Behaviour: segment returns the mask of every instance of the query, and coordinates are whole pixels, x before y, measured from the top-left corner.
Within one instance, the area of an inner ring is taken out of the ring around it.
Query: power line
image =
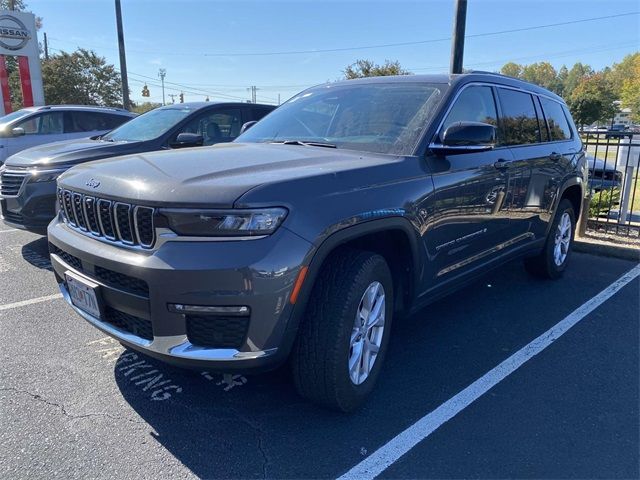
[[[347,47],[315,49],[286,51],[258,52],[242,52],[206,53],[154,51],[148,51],[128,49],[129,52],[135,53],[165,55],[192,56],[223,57],[267,56],[288,55],[323,53],[328,53],[374,49],[379,48],[400,47],[442,42],[451,40],[450,36],[445,37],[413,41],[370,45]],[[610,15],[587,18],[575,20],[531,26],[512,29],[464,35],[467,39],[515,33],[556,27],[629,16],[640,14],[638,11]],[[113,50],[113,47],[105,46],[99,47],[84,44],[90,48],[107,49]],[[68,42],[60,39],[55,39],[63,43],[72,44],[72,42]],[[53,36],[48,39],[54,39]]]
[[[584,52],[585,48],[584,47],[580,49],[569,50],[549,55],[543,55],[545,54],[524,57],[520,57],[489,61],[469,63],[464,65],[467,67],[474,67],[486,65],[503,64],[507,62],[541,59],[547,60],[556,58],[560,58]],[[586,47],[589,53],[596,53],[600,52],[618,50],[626,48],[636,45],[636,42],[627,42],[629,43],[620,44],[613,47],[598,46]],[[412,71],[443,71],[447,69],[446,65],[437,67],[407,67],[407,70]]]

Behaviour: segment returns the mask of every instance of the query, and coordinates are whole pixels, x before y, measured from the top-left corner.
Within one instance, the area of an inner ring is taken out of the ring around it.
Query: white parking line
[[[15,232],[20,230],[18,229],[7,229],[3,230],[0,230],[0,233]]]
[[[33,304],[44,302],[55,299],[62,298],[62,296],[59,292],[58,294],[54,294],[17,302],[1,305],[0,306],[0,311],[12,309],[21,307]]]
[[[356,479],[372,479],[380,474],[414,447],[492,388],[550,345],[630,282],[640,275],[640,264],[632,269],[595,296],[576,309],[561,321],[454,396],[399,434],[339,478],[339,480]]]

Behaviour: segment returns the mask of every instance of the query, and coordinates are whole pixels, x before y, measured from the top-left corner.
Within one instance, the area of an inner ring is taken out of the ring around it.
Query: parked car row
[[[0,172],[0,202],[4,221],[14,227],[26,229],[36,233],[45,234],[47,226],[55,216],[56,198],[56,181],[59,175],[73,166],[93,160],[160,150],[210,145],[233,141],[239,134],[243,123],[258,120],[275,108],[274,106],[242,103],[219,103],[203,102],[170,105],[152,110],[124,124],[109,132],[86,130],[94,136],[78,139],[76,134],[69,134],[71,139],[24,150],[10,157]],[[36,117],[38,122],[48,122],[46,115],[64,111],[64,119],[68,116],[72,119],[81,112],[85,116],[90,112],[95,116],[116,115],[97,109],[84,109],[61,107],[53,107],[47,110],[40,109]],[[24,125],[35,120],[29,117],[9,124]],[[118,117],[127,120],[132,117],[118,113]]]
[[[49,178],[48,193],[57,174],[57,213],[47,229],[54,276],[66,301],[80,316],[127,347],[179,366],[226,372],[257,372],[289,363],[295,385],[302,396],[333,409],[350,412],[363,403],[380,377],[393,323],[506,261],[521,258],[530,273],[545,278],[559,278],[568,266],[576,221],[587,189],[587,166],[580,138],[564,100],[544,88],[497,74],[474,73],[459,75],[421,75],[373,78],[331,83],[305,90],[254,124],[271,107],[225,104],[226,114],[201,111],[204,106],[170,106],[141,116],[99,138],[44,147],[9,160],[2,178],[37,158],[52,158],[36,166],[57,165]],[[3,179],[3,212],[24,211],[12,198]],[[19,188],[39,190],[31,176]],[[207,148],[175,148],[217,143]]]

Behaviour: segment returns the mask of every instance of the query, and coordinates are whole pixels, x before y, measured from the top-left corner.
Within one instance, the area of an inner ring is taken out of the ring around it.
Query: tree
[[[599,121],[608,122],[616,112],[616,108],[614,104],[615,96],[611,84],[604,74],[600,73],[595,73],[583,79],[576,87],[573,91],[567,102],[575,121],[579,125],[587,125]]]
[[[357,60],[356,62],[348,66],[343,72],[345,78],[350,79],[379,76],[400,75],[408,75],[412,73],[403,69],[397,60],[393,61],[385,60],[384,65],[379,65],[369,60]]]
[[[558,74],[554,67],[548,62],[539,62],[524,66],[521,78],[525,80],[543,87],[557,93],[561,93],[561,86],[558,80]]]
[[[105,59],[86,49],[79,49],[72,53],[63,52],[52,56],[47,60],[42,61],[42,71],[45,97],[47,104],[78,104],[89,105],[122,106],[121,97],[121,84],[120,77],[113,65],[107,64]]]
[[[523,70],[523,66],[519,64],[513,62],[509,62],[502,67],[500,71],[501,74],[509,76],[516,78],[521,78]]]
[[[136,104],[132,102],[132,106],[131,111],[132,111],[139,114],[146,113],[146,112],[162,106],[162,104],[161,103],[149,102],[143,102],[139,104]]]
[[[568,72],[562,83],[563,83],[563,96],[569,97],[577,86],[586,78],[594,74],[593,69],[588,65],[579,62],[574,64],[572,68]]]
[[[636,53],[625,56],[621,62],[613,65],[608,76],[610,80],[612,88],[616,96],[619,97],[622,95],[622,91],[625,81],[633,77],[636,67],[638,61],[640,61],[640,52],[636,52]]]
[[[631,67],[629,70],[629,75],[622,79],[622,85],[620,94],[621,106],[631,109],[631,119],[635,122],[640,122],[640,54],[636,54],[630,59]]]

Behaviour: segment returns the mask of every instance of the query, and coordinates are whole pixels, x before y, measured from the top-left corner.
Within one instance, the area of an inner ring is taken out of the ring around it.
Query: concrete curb
[[[640,260],[640,249],[636,248],[608,243],[600,243],[589,241],[584,239],[576,238],[573,245],[573,250],[577,252],[591,254],[595,255],[612,257],[639,262]]]

